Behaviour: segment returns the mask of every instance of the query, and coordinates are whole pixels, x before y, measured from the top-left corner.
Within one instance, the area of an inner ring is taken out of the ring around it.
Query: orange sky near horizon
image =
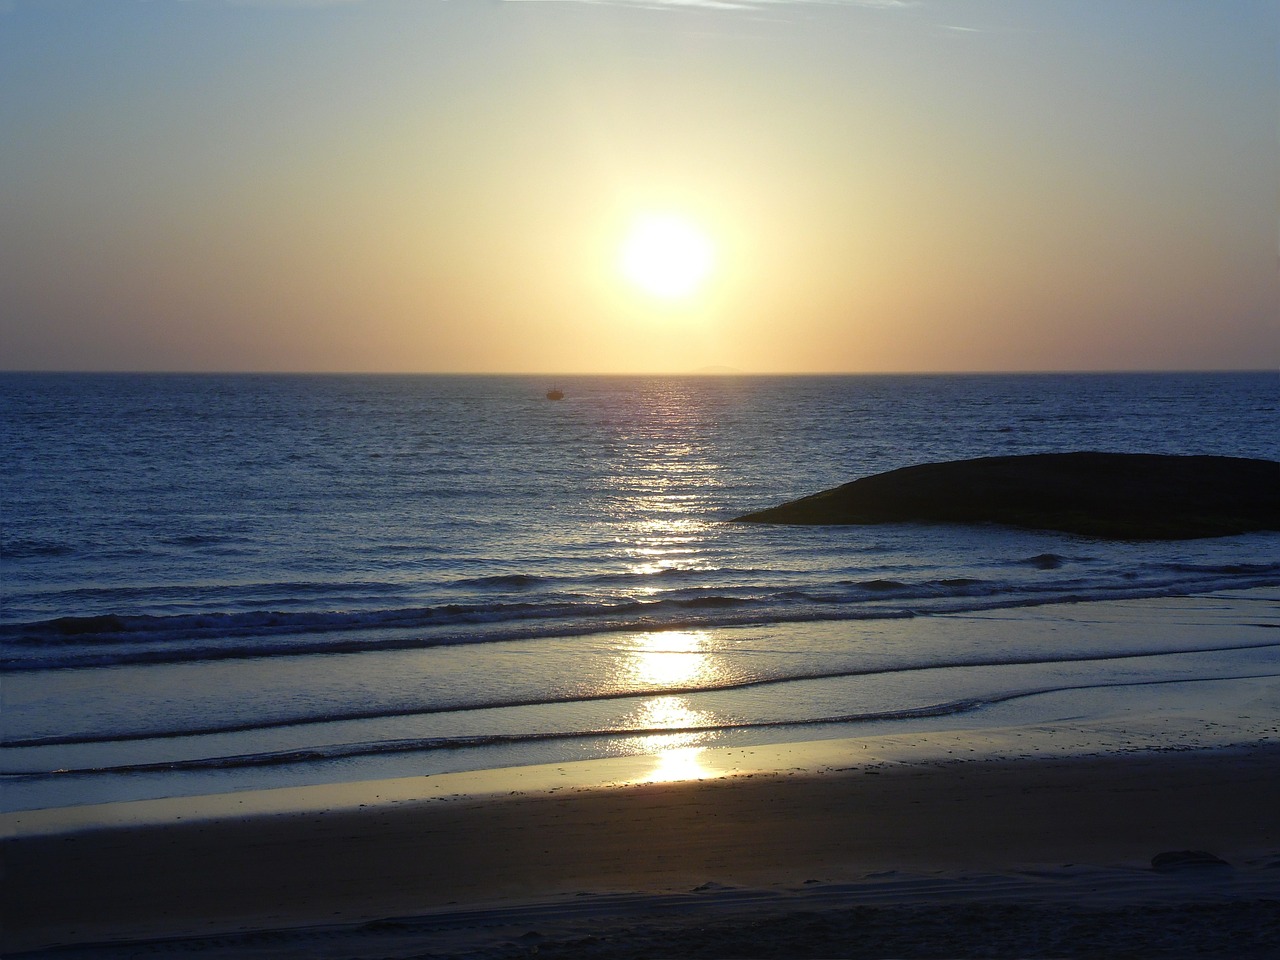
[[[718,365],[748,372],[830,372],[1272,368],[1280,364],[1278,9],[1272,3],[1004,2],[795,2],[642,6],[629,3],[161,0],[112,4],[15,0],[0,22],[0,368],[57,369],[592,373],[687,372]],[[674,297],[625,275],[624,244],[641,217],[676,215],[707,239],[706,275]]]

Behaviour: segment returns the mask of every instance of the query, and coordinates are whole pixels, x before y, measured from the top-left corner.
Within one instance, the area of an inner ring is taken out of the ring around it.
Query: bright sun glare
[[[621,268],[624,276],[644,292],[664,300],[677,300],[691,296],[701,288],[711,271],[714,259],[711,242],[700,228],[684,217],[672,214],[650,214],[637,219],[626,236],[621,253]]]

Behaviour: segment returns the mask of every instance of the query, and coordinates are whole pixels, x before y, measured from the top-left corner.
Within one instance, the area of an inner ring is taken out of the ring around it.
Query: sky
[[[693,372],[716,367],[752,373],[1234,369],[1280,368],[1280,5],[1272,0],[759,0],[0,0],[0,369],[564,373]]]

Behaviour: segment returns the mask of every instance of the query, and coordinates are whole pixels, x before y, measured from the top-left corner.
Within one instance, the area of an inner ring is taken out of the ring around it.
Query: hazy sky
[[[718,364],[753,372],[1266,368],[1280,366],[1280,66],[1280,5],[1273,0],[854,0],[819,2],[577,2],[561,0],[0,0],[0,369],[556,372],[687,371]],[[638,222],[675,221],[695,242],[664,234],[629,267],[624,250]]]

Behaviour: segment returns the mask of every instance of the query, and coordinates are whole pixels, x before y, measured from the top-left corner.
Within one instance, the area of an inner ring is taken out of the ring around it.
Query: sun
[[[696,224],[679,214],[645,214],[635,220],[624,240],[621,252],[620,265],[623,276],[645,293],[663,300],[678,300],[690,297],[703,287],[714,266],[714,251],[709,238]]]

